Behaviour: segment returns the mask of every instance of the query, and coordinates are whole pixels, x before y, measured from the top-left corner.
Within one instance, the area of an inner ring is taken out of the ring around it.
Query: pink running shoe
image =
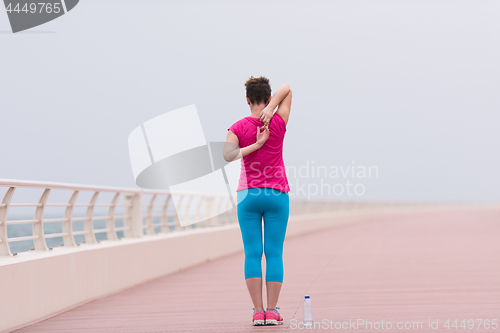
[[[269,309],[269,307],[265,313],[265,321],[266,325],[282,325],[283,323],[283,319],[278,311],[279,307],[276,307],[276,309]]]
[[[253,325],[256,326],[261,326],[265,325],[266,312],[264,311],[255,311],[255,309],[254,308],[253,319]]]

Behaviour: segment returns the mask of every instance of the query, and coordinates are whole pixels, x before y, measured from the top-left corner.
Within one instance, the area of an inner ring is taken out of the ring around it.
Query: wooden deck
[[[394,217],[342,226],[289,239],[285,242],[285,279],[279,304],[285,324],[279,327],[251,327],[252,305],[245,286],[243,272],[243,253],[233,255],[148,282],[111,296],[93,301],[43,321],[16,331],[33,333],[82,332],[254,332],[258,331],[291,332],[299,329],[293,325],[302,321],[302,299],[305,294],[311,295],[315,321],[331,321],[329,329],[317,327],[316,331],[338,331],[335,326],[344,325],[345,331],[367,332],[386,331],[390,321],[393,331],[398,323],[422,322],[422,328],[398,330],[430,332],[470,331],[459,326],[462,320],[474,319],[474,332],[500,332],[500,328],[487,330],[475,319],[500,319],[500,211],[478,211],[434,213]],[[372,322],[372,328],[362,325],[355,329],[344,324],[359,320]],[[447,319],[458,320],[458,328],[444,328]],[[439,330],[428,328],[429,320],[434,323],[438,320]]]

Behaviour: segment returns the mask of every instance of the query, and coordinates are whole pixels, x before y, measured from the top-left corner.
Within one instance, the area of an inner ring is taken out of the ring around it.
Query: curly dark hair
[[[269,79],[263,76],[256,78],[252,76],[245,82],[246,91],[246,95],[249,99],[252,104],[257,104],[266,103],[271,95],[271,87],[269,83]]]

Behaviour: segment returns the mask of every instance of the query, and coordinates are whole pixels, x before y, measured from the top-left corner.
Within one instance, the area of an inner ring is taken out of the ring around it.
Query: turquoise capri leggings
[[[252,278],[262,278],[262,254],[265,253],[266,261],[266,281],[272,281],[283,282],[283,247],[289,215],[289,198],[288,194],[275,189],[265,188],[251,188],[243,190],[237,192],[237,198],[238,202],[237,209],[238,218],[244,246],[245,258],[244,270],[245,274],[245,279]],[[264,245],[262,241],[262,218],[264,221]]]

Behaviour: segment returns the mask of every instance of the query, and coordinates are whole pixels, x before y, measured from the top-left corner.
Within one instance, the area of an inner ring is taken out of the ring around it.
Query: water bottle
[[[309,326],[313,325],[313,321],[312,304],[310,297],[311,296],[306,295],[303,304],[303,323],[308,326]]]

